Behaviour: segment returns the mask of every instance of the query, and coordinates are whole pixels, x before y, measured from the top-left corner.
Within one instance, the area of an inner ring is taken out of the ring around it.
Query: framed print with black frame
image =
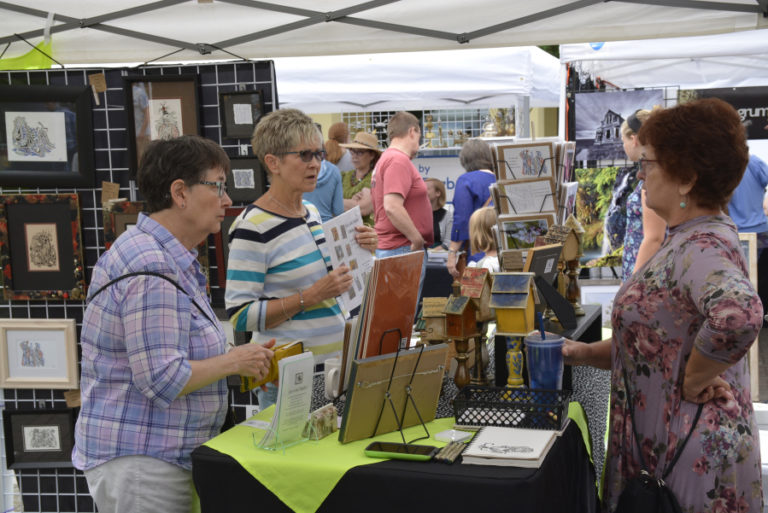
[[[2,267],[3,293],[5,300],[84,299],[85,295],[84,263],[82,251],[78,194],[24,195],[0,195],[0,263]]]
[[[90,87],[69,86],[11,85],[0,87],[0,186],[39,187],[93,187],[95,178],[93,159],[93,137]]]
[[[221,230],[214,234],[214,241],[216,254],[218,286],[223,289],[226,287],[226,276],[228,256],[229,252],[228,243],[229,238],[228,235],[229,230],[237,216],[244,210],[245,207],[225,208],[225,217],[221,224]]]
[[[78,388],[77,343],[74,319],[0,319],[0,388],[33,389],[56,389],[73,390]]]
[[[71,455],[74,444],[74,411],[70,409],[49,409],[15,410],[4,409],[3,414],[7,468],[12,469],[53,468],[63,468],[72,467]]]
[[[146,145],[149,141],[159,139],[168,139],[184,135],[199,135],[198,79],[196,75],[165,75],[161,76],[135,75],[124,77],[126,88],[126,103],[125,108],[128,115],[128,145],[131,170],[135,173]]]
[[[226,180],[227,192],[231,200],[236,203],[250,203],[254,201],[266,192],[267,188],[267,179],[266,174],[257,157],[235,157],[230,159],[230,170],[227,174]]]
[[[250,139],[257,124],[264,113],[264,103],[260,90],[248,91],[228,92],[220,93],[220,108],[222,131],[222,137],[227,138]]]

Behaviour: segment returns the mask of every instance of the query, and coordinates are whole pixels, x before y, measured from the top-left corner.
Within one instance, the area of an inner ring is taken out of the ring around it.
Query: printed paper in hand
[[[355,240],[356,231],[354,227],[363,225],[359,207],[355,207],[323,223],[323,229],[330,254],[332,267],[336,269],[345,264],[350,270],[353,280],[351,288],[341,296],[345,307],[350,311],[361,305],[367,276],[373,265],[373,256],[371,252],[361,247]]]
[[[310,412],[313,384],[314,356],[310,351],[293,356],[287,357],[279,361],[279,388],[275,411],[270,427],[258,446],[265,448],[277,449],[301,440],[306,422]]]

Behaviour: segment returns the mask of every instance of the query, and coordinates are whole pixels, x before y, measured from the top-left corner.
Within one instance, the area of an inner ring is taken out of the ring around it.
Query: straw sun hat
[[[363,132],[358,132],[355,136],[352,143],[346,144],[340,144],[340,146],[347,148],[370,150],[374,151],[380,154],[382,152],[378,147],[378,140],[375,134]]]

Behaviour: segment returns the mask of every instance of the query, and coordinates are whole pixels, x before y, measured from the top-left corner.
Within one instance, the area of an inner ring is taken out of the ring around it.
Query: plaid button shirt
[[[191,376],[190,361],[206,359],[225,353],[226,338],[220,323],[211,324],[186,295],[164,280],[153,276],[137,276],[120,281],[108,287],[89,303],[84,314],[81,336],[82,355],[81,393],[82,405],[75,432],[74,465],[83,471],[120,456],[147,455],[191,470],[190,451],[219,433],[226,409],[226,380],[221,380],[179,398],[179,394]],[[205,295],[205,278],[200,271],[195,252],[187,250],[169,231],[142,213],[136,226],[123,234],[107,252],[102,255],[94,269],[89,289],[89,296],[110,280],[134,271],[151,271],[161,273],[175,280],[215,321],[215,316]]]

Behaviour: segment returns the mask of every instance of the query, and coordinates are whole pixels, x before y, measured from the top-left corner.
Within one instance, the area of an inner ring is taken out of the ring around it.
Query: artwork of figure
[[[178,137],[183,134],[182,126],[181,101],[178,99],[153,99],[149,101],[151,118],[151,136],[152,140],[162,139],[166,140]]]
[[[39,343],[39,342],[32,343],[27,340],[24,340],[19,343],[22,357],[21,366],[24,367],[45,367],[45,356]]]
[[[43,157],[50,152],[57,147],[49,140],[47,127],[42,123],[38,121],[36,126],[30,126],[27,122],[26,117],[20,116],[15,116],[13,124],[13,152],[19,155],[26,156],[30,156]]]
[[[59,271],[59,257],[57,245],[56,228],[55,224],[29,223],[25,225],[27,245],[28,265],[29,271]]]

